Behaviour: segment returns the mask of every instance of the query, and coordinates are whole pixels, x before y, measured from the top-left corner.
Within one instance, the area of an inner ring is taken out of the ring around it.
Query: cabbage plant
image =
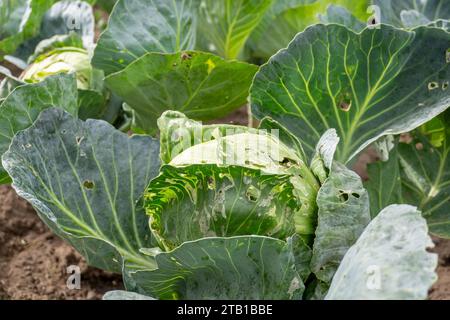
[[[31,203],[44,223],[78,250],[92,266],[122,274],[126,291],[109,292],[104,299],[425,299],[436,278],[437,256],[427,250],[434,246],[429,235],[450,238],[448,149],[449,61],[448,5],[441,1],[429,1],[428,6],[418,6],[415,1],[344,1],[253,1],[181,0],[167,1],[119,0],[113,9],[108,24],[91,53],[93,69],[103,72],[105,86],[124,100],[133,120],[132,132],[124,133],[105,121],[80,116],[86,73],[72,58],[58,62],[58,55],[73,43],[84,43],[83,34],[58,35],[40,42],[29,61],[35,63],[24,73],[31,84],[9,76],[0,107],[0,152],[2,159],[0,182],[11,183],[19,195]],[[259,128],[200,122],[224,115],[248,102]],[[369,180],[363,181],[351,168],[360,153],[370,147],[378,152],[380,161],[368,166]],[[380,17],[365,10],[373,4],[391,13]]]
[[[335,130],[328,130],[320,140],[311,159],[305,155],[301,141],[275,120],[265,119],[259,129],[225,125],[202,125],[177,112],[166,112],[159,120],[161,142],[144,135],[127,136],[103,121],[95,120],[81,121],[61,109],[50,108],[44,111],[30,128],[18,133],[3,158],[3,165],[13,180],[13,185],[18,194],[29,201],[52,230],[75,246],[86,258],[90,264],[104,269],[123,273],[125,285],[129,291],[160,299],[424,299],[436,276],[437,256],[425,250],[432,245],[425,219],[415,207],[404,205],[389,205],[371,220],[368,194],[358,175],[335,160],[334,156],[339,140]]]

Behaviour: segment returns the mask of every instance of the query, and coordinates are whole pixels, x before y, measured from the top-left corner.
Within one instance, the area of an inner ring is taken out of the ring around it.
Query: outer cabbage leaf
[[[155,266],[154,260],[141,254],[138,249],[145,247],[152,247],[152,240],[147,224],[147,219],[140,206],[135,206],[148,182],[158,173],[159,163],[157,155],[159,147],[158,142],[147,136],[136,136],[130,137],[116,130],[106,122],[95,120],[81,121],[58,109],[49,109],[42,112],[38,119],[29,129],[19,132],[15,137],[8,152],[3,157],[3,165],[13,180],[13,186],[19,195],[31,203],[45,222],[60,236],[69,241],[87,260],[89,264],[104,269],[118,272],[122,270],[122,256],[130,269],[141,268],[150,269]]]
[[[389,26],[382,26],[378,29],[366,29],[361,33],[357,34],[340,25],[315,25],[297,36],[286,49],[279,52],[256,74],[251,91],[252,110],[258,119],[269,115],[292,131],[301,139],[306,152],[310,154],[323,133],[329,128],[335,128],[343,142],[338,148],[336,158],[344,162],[348,161],[371,143],[384,135],[401,133],[412,130],[444,111],[449,105],[448,84],[450,80],[449,57],[448,53],[450,34],[442,29],[423,27],[410,31],[399,30]]]
[[[187,51],[172,54],[156,53],[149,53],[137,60],[122,71],[109,76],[106,81],[109,87],[132,107],[135,113],[137,127],[149,133],[155,133],[157,119],[164,111],[172,109],[184,112],[190,117],[200,120],[209,120],[223,116],[235,109],[246,104],[249,90],[253,77],[257,70],[257,66],[237,61],[227,61],[208,53]]]
[[[383,210],[369,225],[353,247],[347,252],[334,277],[326,299],[381,299],[386,300],[423,299],[427,297],[429,288],[437,278],[435,271],[437,264],[437,255],[427,252],[426,249],[434,244],[428,235],[426,223],[417,209],[407,205],[391,205]]]
[[[95,67],[105,71],[106,75],[122,70],[132,62],[149,52],[173,53],[183,50],[193,50],[195,45],[197,20],[195,13],[198,0],[176,0],[172,1],[162,0],[119,0],[112,11],[107,28],[99,38],[92,62]]]
[[[272,2],[272,0],[220,0],[216,1],[206,0],[201,0],[199,11],[199,23],[198,30],[199,40],[204,44],[207,51],[213,52],[227,59],[236,59],[241,51],[246,41],[254,29],[259,23]]]
[[[41,22],[42,18],[46,12],[53,4],[56,0],[19,0],[15,1],[8,1],[0,4],[0,62],[5,55],[14,53],[20,44],[38,34],[40,30]]]
[[[293,252],[286,242],[271,238],[255,236],[244,236],[246,237],[222,238],[207,238],[185,243],[171,252],[158,254],[156,258],[158,269],[151,271],[140,271],[132,273],[132,278],[138,285],[137,289],[139,293],[163,299],[225,299],[242,300],[301,299],[304,288],[302,280],[295,269],[295,260]]]
[[[313,248],[313,254],[311,262],[311,269],[318,279],[327,284],[329,284],[348,249],[354,244],[365,228],[370,221],[369,201],[367,192],[363,187],[360,177],[354,172],[348,169],[344,166],[335,162],[331,168],[329,176],[320,189],[317,196],[318,214],[318,223],[315,232],[315,238]]]
[[[55,107],[63,109],[76,117],[78,111],[76,81],[74,76],[70,75],[59,75],[48,78],[39,84],[27,84],[21,85],[15,88],[0,105],[0,156],[7,151],[13,138],[18,132],[31,126],[42,110],[49,108]],[[8,176],[4,169],[0,165],[0,184],[9,182]]]

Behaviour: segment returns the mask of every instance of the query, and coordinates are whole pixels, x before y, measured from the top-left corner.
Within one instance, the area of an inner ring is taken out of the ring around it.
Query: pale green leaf
[[[344,166],[335,162],[332,167],[329,177],[321,187],[317,196],[318,214],[318,222],[316,230],[311,263],[312,272],[322,281],[329,284],[348,249],[354,244],[370,220],[369,201],[367,192],[363,187],[360,177],[354,172],[348,169]]]
[[[424,1],[412,0],[372,0],[374,5],[379,6],[381,17],[381,23],[389,24],[400,27],[413,27],[421,25],[426,25],[428,21],[433,21],[441,19],[450,19],[450,7],[447,0],[428,0]]]
[[[258,133],[257,129],[241,126],[224,124],[214,125],[204,125],[200,122],[188,118],[182,113],[175,111],[165,111],[158,120],[158,124],[161,146],[160,156],[163,163],[168,164],[179,155],[188,149],[196,145],[225,137],[225,136],[246,133]]]
[[[163,248],[170,250],[185,242],[205,237],[249,235],[262,235],[285,239],[296,232],[306,236],[314,233],[314,227],[315,215],[309,216],[302,216],[302,224],[295,224],[296,215],[300,215],[302,202],[297,198],[290,175],[270,175],[262,173],[258,170],[234,166],[219,167],[214,165],[203,164],[177,168],[169,166],[163,167],[161,175],[151,182],[145,194],[145,205],[146,211],[150,218],[151,229]]]
[[[362,31],[366,26],[367,28],[367,24],[359,20],[354,16],[345,8],[338,6],[334,5],[330,5],[327,9],[326,14],[320,15],[320,21],[325,24],[329,24],[334,23],[343,25],[354,31],[358,32]]]
[[[379,300],[427,299],[428,291],[437,278],[435,271],[437,264],[437,254],[428,253],[426,249],[433,246],[433,242],[429,236],[425,220],[421,216],[420,212],[414,207],[406,205],[391,205],[383,210],[369,225],[353,247],[347,252],[334,277],[326,299],[333,300],[345,300],[349,299],[360,300],[366,299]]]

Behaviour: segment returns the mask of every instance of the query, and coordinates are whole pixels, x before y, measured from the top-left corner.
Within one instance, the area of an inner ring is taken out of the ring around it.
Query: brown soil
[[[100,299],[105,292],[114,289],[122,288],[121,276],[108,273],[87,266],[85,262],[77,252],[67,244],[52,234],[39,219],[33,209],[24,200],[20,199],[10,187],[0,186],[0,299]],[[81,290],[68,290],[66,283],[68,278],[67,267],[72,265],[79,266],[81,273]]]
[[[436,246],[433,251],[439,254],[439,265],[437,271],[439,278],[437,282],[430,291],[430,295],[429,296],[431,300],[450,300],[450,240],[434,239],[435,244]]]

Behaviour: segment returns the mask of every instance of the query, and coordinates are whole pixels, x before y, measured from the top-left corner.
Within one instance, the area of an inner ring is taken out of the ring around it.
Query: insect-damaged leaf
[[[153,232],[162,246],[168,250],[180,245],[184,242],[206,237],[216,236],[263,235],[284,239],[296,232],[296,226],[301,235],[311,235],[314,231],[315,216],[303,217],[302,223],[296,224],[295,220],[301,209],[302,203],[297,199],[294,186],[289,175],[272,175],[264,174],[257,170],[234,166],[220,167],[213,165],[193,165],[188,167],[176,168],[169,166],[164,167],[161,175],[152,181],[145,195],[145,209],[150,218],[150,224]],[[305,206],[313,204],[304,203]]]
[[[422,27],[409,31],[400,30],[389,26],[382,26],[378,29],[366,29],[359,34],[338,25],[315,25],[300,33],[291,43],[287,49],[281,51],[262,67],[255,77],[251,92],[251,103],[254,114],[259,118],[269,115],[291,130],[301,139],[306,152],[310,154],[323,133],[329,128],[335,128],[342,141],[336,153],[337,160],[346,162],[368,145],[383,135],[400,133],[412,130],[444,111],[450,104],[448,84],[450,79],[448,51],[450,40],[450,34],[441,29]]]
[[[13,180],[13,186],[19,195],[31,203],[45,222],[59,235],[70,242],[87,260],[91,265],[108,270],[119,272],[122,270],[122,258],[132,265],[131,268],[151,268],[155,266],[154,261],[138,252],[140,248],[152,246],[152,241],[145,214],[136,203],[149,181],[156,175],[159,168],[158,151],[160,143],[147,136],[137,136],[129,137],[105,122],[96,120],[81,121],[58,109],[48,109],[41,113],[40,117],[29,129],[19,132],[15,137],[8,152],[3,157],[3,165]]]

